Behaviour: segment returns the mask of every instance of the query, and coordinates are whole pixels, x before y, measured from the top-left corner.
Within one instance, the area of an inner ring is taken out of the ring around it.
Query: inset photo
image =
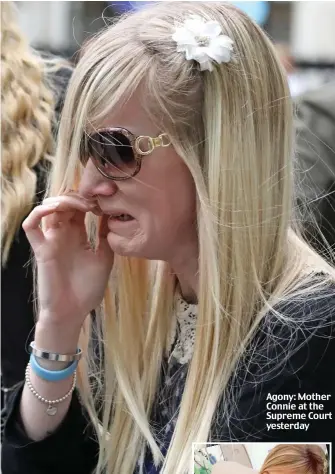
[[[194,474],[332,474],[331,469],[332,450],[331,443],[245,443],[241,444],[233,443],[193,443],[193,468]]]

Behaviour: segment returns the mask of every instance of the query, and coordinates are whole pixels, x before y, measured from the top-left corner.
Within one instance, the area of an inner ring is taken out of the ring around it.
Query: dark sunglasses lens
[[[87,138],[86,149],[87,156],[92,159],[97,168],[102,171],[105,175],[116,178],[125,178],[133,176],[137,170],[138,164],[135,159],[133,149],[129,140],[123,133],[115,131],[102,131]]]

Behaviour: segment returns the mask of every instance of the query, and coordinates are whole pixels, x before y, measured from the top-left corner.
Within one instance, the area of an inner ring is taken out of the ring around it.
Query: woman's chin
[[[143,235],[136,234],[136,235],[130,238],[128,237],[118,235],[113,232],[109,232],[107,238],[110,247],[116,255],[127,257],[132,257],[141,258],[149,260],[165,260],[159,256],[159,252],[155,252],[156,248],[152,245],[148,244]]]
[[[131,257],[143,257],[141,250],[141,246],[138,241],[137,237],[131,237],[122,236],[113,232],[109,232],[107,238],[108,244],[115,254],[122,256]]]

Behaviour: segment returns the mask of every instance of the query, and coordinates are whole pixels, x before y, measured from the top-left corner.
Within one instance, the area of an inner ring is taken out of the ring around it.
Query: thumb
[[[112,266],[114,261],[114,253],[109,244],[107,240],[107,237],[104,237],[100,236],[99,239],[98,246],[96,251],[96,255],[99,257],[104,259],[106,263],[109,263],[111,267]]]
[[[104,215],[99,219],[98,237],[99,239],[97,249],[97,255],[98,255],[107,260],[112,267],[114,260],[114,253],[110,247],[107,238],[109,232],[108,223],[108,216]]]

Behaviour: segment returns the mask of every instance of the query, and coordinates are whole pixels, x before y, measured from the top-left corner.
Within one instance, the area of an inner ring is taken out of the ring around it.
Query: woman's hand
[[[107,242],[107,216],[102,217],[99,233],[99,241],[96,251],[92,250],[88,242],[84,220],[87,212],[101,213],[95,200],[89,201],[75,194],[71,194],[47,199],[34,209],[23,223],[23,228],[32,247],[36,258],[38,274],[38,295],[40,308],[39,319],[44,325],[52,324],[73,329],[80,329],[87,315],[101,303],[113,263],[113,253]],[[41,220],[45,218],[46,230],[41,230]]]

